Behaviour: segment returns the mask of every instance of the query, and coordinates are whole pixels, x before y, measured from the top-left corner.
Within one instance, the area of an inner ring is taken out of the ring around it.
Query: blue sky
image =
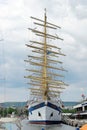
[[[63,92],[61,95],[61,99],[65,101],[77,101],[81,100],[81,96],[84,92],[85,96],[87,96],[87,35],[87,0],[50,0],[50,2],[46,0],[31,0],[33,1],[25,0],[0,0],[0,39],[5,39],[2,41],[0,41],[0,102],[7,101],[24,101],[28,100],[29,96],[28,86],[26,83],[27,81],[23,78],[26,74],[25,70],[26,66],[26,63],[24,63],[24,58],[25,60],[28,53],[28,52],[25,46],[26,43],[29,43],[29,32],[28,28],[32,25],[31,24],[30,16],[38,17],[43,19],[44,13],[44,8],[47,8],[48,21],[49,20],[58,25],[62,27],[61,31],[59,32],[60,36],[64,39],[63,43],[59,43],[62,48],[63,54],[64,52],[67,56],[63,59],[64,64],[64,68],[68,70],[68,71],[65,75],[64,79],[69,85]]]

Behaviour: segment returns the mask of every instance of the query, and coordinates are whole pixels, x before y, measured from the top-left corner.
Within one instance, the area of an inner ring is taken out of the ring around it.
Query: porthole
[[[42,113],[38,112],[38,116],[41,116],[41,114]]]

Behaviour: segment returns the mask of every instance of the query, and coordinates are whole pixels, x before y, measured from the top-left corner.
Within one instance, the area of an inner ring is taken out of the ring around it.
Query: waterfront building
[[[77,110],[76,111],[76,113],[72,115],[75,116],[77,118],[83,118],[83,119],[87,118],[87,100],[85,100],[80,103],[74,106],[73,105],[73,109]]]

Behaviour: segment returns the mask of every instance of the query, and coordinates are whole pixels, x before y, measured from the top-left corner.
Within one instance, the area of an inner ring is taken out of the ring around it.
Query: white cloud
[[[0,102],[4,102],[13,101],[18,101],[16,102],[21,101],[27,101],[27,100],[29,97],[29,90],[28,92],[27,88],[23,88],[23,86],[21,89],[16,87],[16,89],[14,88],[6,87],[5,89],[5,86],[2,86],[2,89],[0,86]]]
[[[70,86],[69,86],[65,89],[61,95],[62,100],[65,101],[75,101],[80,102],[82,100],[82,96],[80,95],[84,94],[87,98],[87,87],[84,85],[87,84],[87,82],[81,81],[78,82],[80,83],[70,84]],[[64,97],[64,95],[65,95],[65,96]]]

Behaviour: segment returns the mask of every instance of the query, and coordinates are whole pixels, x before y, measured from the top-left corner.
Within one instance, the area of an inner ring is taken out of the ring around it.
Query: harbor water
[[[6,130],[76,130],[76,128],[68,125],[63,124],[53,125],[44,126],[42,125],[30,125],[27,120],[23,120],[21,123],[21,129],[16,126],[16,124],[8,123],[5,124]]]
[[[75,129],[77,128],[73,127],[67,125],[61,124],[62,125],[54,126],[46,126],[48,127],[42,126],[37,125],[39,126],[32,125],[34,126],[30,125],[28,128],[26,125],[25,129],[28,130],[77,130]],[[22,130],[24,130],[23,128]]]

